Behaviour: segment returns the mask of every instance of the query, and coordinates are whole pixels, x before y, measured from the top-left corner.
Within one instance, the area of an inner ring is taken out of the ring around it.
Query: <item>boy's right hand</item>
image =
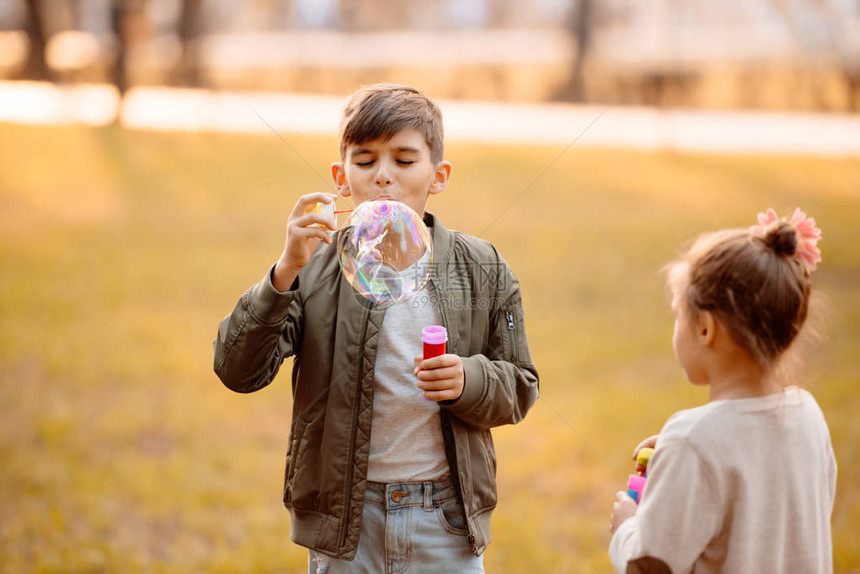
[[[322,214],[314,212],[313,208],[316,203],[333,203],[338,196],[330,193],[319,192],[305,195],[299,198],[287,221],[286,239],[284,249],[275,267],[273,278],[273,282],[275,289],[281,292],[288,291],[292,285],[300,270],[305,266],[321,241],[331,244],[332,239],[327,230],[335,230],[330,227],[330,221]]]
[[[639,452],[643,448],[655,448],[659,437],[659,434],[653,435],[647,438],[638,444],[635,449],[632,456],[633,460],[636,460]]]

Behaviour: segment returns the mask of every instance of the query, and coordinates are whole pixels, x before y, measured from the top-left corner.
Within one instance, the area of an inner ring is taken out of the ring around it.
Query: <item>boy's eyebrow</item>
[[[404,153],[420,153],[421,149],[413,146],[401,146],[394,149],[395,152]],[[373,150],[366,148],[360,148],[354,148],[350,153],[351,157],[367,153],[373,153]]]

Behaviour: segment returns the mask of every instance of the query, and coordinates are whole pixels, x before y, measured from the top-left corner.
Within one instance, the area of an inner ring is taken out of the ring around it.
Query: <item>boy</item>
[[[232,313],[221,322],[215,346],[215,371],[227,387],[238,392],[253,392],[271,383],[285,357],[294,356],[292,380],[294,401],[285,477],[284,502],[290,512],[292,541],[309,548],[309,572],[483,572],[482,554],[490,540],[490,514],[496,504],[495,457],[489,428],[520,421],[538,396],[538,377],[528,350],[518,283],[497,251],[486,241],[446,229],[425,207],[428,196],[445,190],[452,165],[443,159],[443,131],[440,111],[425,95],[407,86],[378,85],[359,90],[347,102],[340,130],[340,161],[330,167],[338,194],[359,203],[382,198],[403,202],[423,217],[433,235],[435,260],[427,286],[412,299],[383,308],[360,299],[345,280],[338,265],[335,235],[322,228],[331,222],[311,209],[316,202],[332,203],[334,195],[317,192],[300,197],[288,219],[286,245],[274,268],[244,294]],[[421,329],[434,323],[447,326],[449,354],[422,361]]]

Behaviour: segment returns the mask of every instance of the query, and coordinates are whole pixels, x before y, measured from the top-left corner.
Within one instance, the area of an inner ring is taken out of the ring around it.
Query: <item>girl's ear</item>
[[[707,346],[712,344],[716,335],[717,321],[713,314],[709,311],[701,311],[696,318],[696,335],[699,342],[702,346]]]
[[[434,174],[434,178],[429,188],[429,194],[436,194],[440,193],[446,189],[450,177],[452,166],[451,162],[446,161],[442,161],[437,164]]]
[[[346,180],[346,175],[344,167],[341,162],[336,162],[331,165],[331,172],[337,192],[343,197],[349,197],[351,193],[349,186]]]

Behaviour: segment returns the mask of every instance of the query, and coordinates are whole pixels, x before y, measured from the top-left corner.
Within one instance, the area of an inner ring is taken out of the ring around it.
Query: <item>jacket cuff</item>
[[[298,296],[299,279],[294,280],[289,292],[278,292],[273,285],[272,276],[275,267],[273,265],[261,281],[248,291],[248,301],[252,312],[262,324],[276,324],[282,322],[287,316],[290,305]]]
[[[485,390],[486,380],[484,369],[480,357],[476,356],[470,357],[461,357],[464,373],[464,386],[460,397],[446,406],[451,412],[458,415],[462,415],[466,414],[476,406],[486,394]]]

